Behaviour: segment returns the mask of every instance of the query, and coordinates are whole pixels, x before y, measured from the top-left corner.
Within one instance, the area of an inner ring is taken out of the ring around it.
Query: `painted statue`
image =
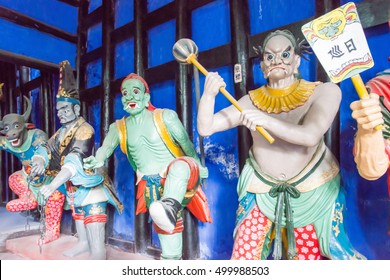
[[[288,248],[286,257],[290,259],[308,259],[313,260],[325,258],[334,259],[362,259],[366,258],[353,249],[345,233],[343,219],[344,202],[340,182],[339,167],[337,161],[324,143],[323,136],[330,126],[338,110],[341,98],[341,92],[338,86],[332,83],[311,82],[297,78],[301,57],[305,51],[304,45],[298,44],[292,33],[287,30],[279,30],[269,34],[265,39],[262,47],[256,48],[260,58],[260,66],[268,84],[252,91],[238,101],[243,109],[242,113],[230,106],[214,114],[215,98],[220,88],[227,86],[217,73],[210,73],[206,78],[203,95],[199,104],[198,119],[198,132],[205,137],[243,124],[250,129],[253,140],[248,159],[240,175],[238,186],[239,205],[237,213],[232,259],[268,259],[272,243],[274,242],[273,259],[282,259],[283,248]],[[261,126],[276,138],[272,145],[256,131],[256,126]],[[282,247],[282,240],[287,243]]]
[[[355,161],[360,175],[364,178],[370,180],[375,180],[385,174],[388,168],[389,162],[388,156],[390,153],[389,133],[388,129],[389,113],[390,103],[389,105],[390,83],[390,69],[385,71],[369,81],[366,86],[370,89],[370,98],[356,101],[351,104],[352,116],[357,122],[357,131],[355,139],[354,148]],[[374,129],[377,125],[384,124],[386,120],[385,128],[383,131]]]
[[[5,135],[0,137],[0,149],[15,155],[20,161],[22,165],[22,169],[11,174],[9,178],[9,186],[14,193],[19,197],[6,203],[6,209],[11,212],[17,212],[35,209],[38,205],[38,194],[39,190],[43,183],[44,177],[40,177],[30,176],[30,172],[33,165],[33,159],[35,151],[41,147],[44,147],[47,143],[47,137],[46,133],[38,129],[34,129],[34,125],[28,122],[32,109],[30,100],[24,96],[24,99],[27,104],[27,110],[23,115],[15,114],[7,114],[0,122],[1,134]],[[41,240],[43,244],[56,240],[59,236],[60,220],[63,208],[64,196],[56,192],[48,198],[45,211],[47,217],[45,224],[47,234],[44,240]],[[41,205],[44,202],[40,201]]]
[[[360,175],[367,180],[376,180],[385,174],[389,167],[390,147],[390,72],[389,68],[368,81],[366,85],[370,92],[370,98],[356,101],[351,104],[352,116],[357,122],[357,131],[354,144],[354,158]],[[388,180],[388,192],[390,196],[390,172],[387,172]],[[384,129],[380,130],[374,129],[378,125],[383,125]],[[390,227],[388,232],[390,235]]]
[[[75,81],[69,61],[60,62],[60,82],[56,104],[57,114],[62,127],[49,139],[46,147],[41,147],[36,151],[33,162],[32,174],[40,175],[45,173],[50,176],[51,180],[46,181],[39,191],[46,198],[54,193],[66,194],[68,203],[72,210],[72,216],[75,222],[79,242],[73,248],[63,253],[67,256],[74,256],[89,251],[91,259],[106,259],[105,236],[105,226],[107,219],[106,211],[107,203],[112,204],[118,211],[122,211],[123,207],[117,199],[111,182],[108,177],[103,174],[83,170],[82,160],[92,154],[94,145],[94,129],[80,115],[80,103]]]
[[[137,176],[137,201],[136,214],[144,213],[148,210],[159,238],[162,250],[161,259],[180,259],[182,255],[182,237],[183,225],[182,210],[185,206],[200,220],[204,222],[210,222],[209,211],[205,196],[201,188],[200,179],[207,177],[208,173],[207,169],[201,165],[195,149],[175,111],[164,109],[156,109],[150,102],[150,94],[148,85],[144,79],[138,75],[132,73],[125,78],[121,84],[122,102],[124,110],[130,115],[110,125],[109,131],[102,145],[97,151],[95,156],[85,159],[84,168],[96,168],[102,166],[118,145],[127,156],[129,161]]]

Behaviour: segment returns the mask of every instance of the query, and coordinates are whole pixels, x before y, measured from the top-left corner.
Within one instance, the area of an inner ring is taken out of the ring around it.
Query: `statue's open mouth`
[[[131,109],[140,108],[138,104],[139,103],[133,102],[128,102],[127,105],[126,109],[129,108]]]
[[[12,146],[16,147],[20,146],[21,142],[20,138],[16,138],[16,139],[11,140],[7,140],[11,143]]]

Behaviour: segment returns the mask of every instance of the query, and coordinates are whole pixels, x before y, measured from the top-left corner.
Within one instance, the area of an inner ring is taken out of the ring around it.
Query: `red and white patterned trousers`
[[[272,222],[261,212],[256,205],[244,220],[239,226],[236,235],[233,248],[232,259],[239,260],[259,260],[265,245],[265,239],[270,234],[270,230],[272,230]],[[318,239],[313,225],[311,224],[306,226],[294,229],[295,239],[296,237],[297,259],[302,260],[317,260],[321,259]]]

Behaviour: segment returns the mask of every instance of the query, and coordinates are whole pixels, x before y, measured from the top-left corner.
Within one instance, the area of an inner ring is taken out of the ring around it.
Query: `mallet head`
[[[198,53],[198,48],[194,41],[191,41],[193,40],[186,38],[185,38],[178,40],[174,45],[172,51],[175,58],[179,63],[188,63],[187,59],[191,54],[195,54],[196,57]]]

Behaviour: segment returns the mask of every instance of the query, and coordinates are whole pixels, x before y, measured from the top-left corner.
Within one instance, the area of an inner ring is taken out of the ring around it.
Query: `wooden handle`
[[[200,72],[206,76],[207,76],[208,72],[197,60],[195,54],[191,54],[187,59],[187,63],[192,63]],[[223,87],[222,86],[219,90],[232,104],[235,107],[242,113],[242,109],[236,99]],[[271,144],[276,140],[262,127],[257,125],[256,130]]]
[[[369,97],[369,96],[368,92],[360,75],[361,74],[357,74],[357,75],[351,77],[351,79],[356,90],[360,99],[368,99]],[[382,125],[378,125],[373,129],[378,130],[382,130],[383,128],[383,126]]]

